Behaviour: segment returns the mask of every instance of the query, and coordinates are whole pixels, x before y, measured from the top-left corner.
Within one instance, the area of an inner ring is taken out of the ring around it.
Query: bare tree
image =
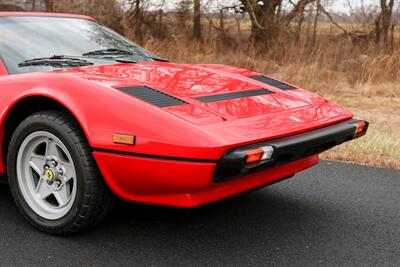
[[[180,0],[176,5],[175,10],[176,8],[176,14],[178,25],[180,26],[178,30],[181,32],[185,32],[185,34],[188,33],[193,35],[193,30],[191,25],[189,28],[188,21],[190,21],[192,17],[191,13],[192,13],[193,8],[193,0]]]
[[[238,46],[241,47],[242,37],[241,22],[240,17],[236,17],[236,21],[237,33],[236,38]]]
[[[125,18],[124,18],[126,23],[132,30],[135,41],[140,44],[143,44],[144,40],[143,31],[143,26],[142,5],[142,0],[128,0],[127,2],[129,6],[128,12],[125,14]]]
[[[269,40],[277,35],[278,31],[278,26],[275,19],[276,14],[279,6],[282,0],[266,0],[262,1],[254,0],[242,0],[243,5],[245,10],[249,15],[252,23],[251,36],[252,40],[257,43],[258,42]]]
[[[282,6],[283,4],[283,0],[241,0],[241,10],[249,14],[251,22],[251,38],[254,43],[263,44],[267,46],[271,42],[291,23],[294,18],[303,16],[304,11],[307,5],[315,1],[316,0],[300,0],[296,2],[288,1],[292,4],[292,8],[288,10],[283,14]]]
[[[378,49],[380,53],[389,53],[390,51],[390,38],[389,40],[391,26],[392,24],[392,17],[394,2],[394,0],[380,0],[380,6],[381,10],[375,22],[375,26],[376,42]]]
[[[49,12],[54,12],[55,10],[55,4],[54,0],[45,0],[46,10]]]
[[[219,20],[220,36],[220,40],[224,40],[225,38],[225,22],[224,11],[225,10],[221,9],[219,15]]]
[[[297,44],[300,40],[301,35],[302,27],[305,17],[305,13],[303,10],[303,12],[299,14],[299,19],[297,23],[295,34],[295,41]]]
[[[316,7],[314,20],[313,29],[312,41],[311,42],[312,48],[315,48],[317,40],[318,22],[319,17],[321,9],[321,4],[320,0],[316,0]]]
[[[194,7],[193,26],[193,36],[198,40],[200,40],[202,36],[201,29],[201,5],[200,0],[194,0]]]

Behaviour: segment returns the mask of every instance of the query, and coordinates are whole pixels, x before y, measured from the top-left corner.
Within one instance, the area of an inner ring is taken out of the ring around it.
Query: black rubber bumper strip
[[[100,152],[104,153],[120,155],[137,157],[146,158],[156,159],[163,160],[174,161],[202,163],[217,163],[218,161],[219,160],[209,159],[205,159],[189,158],[175,157],[158,155],[129,152],[99,148],[92,148],[93,152]]]
[[[355,137],[356,123],[362,121],[356,120],[349,120],[314,130],[278,139],[270,140],[233,149],[226,152],[219,162],[216,169],[213,180],[215,182],[224,182],[246,174],[261,171],[265,169],[284,164],[309,156],[320,153],[328,149],[361,136],[365,134],[368,128],[368,122],[364,121],[367,125],[361,135]],[[274,149],[271,159],[263,162],[250,168],[246,167],[246,161],[247,155],[241,151],[271,145]]]

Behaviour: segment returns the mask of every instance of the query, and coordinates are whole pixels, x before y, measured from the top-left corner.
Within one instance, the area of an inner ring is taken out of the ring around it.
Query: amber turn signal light
[[[136,140],[136,137],[134,135],[124,134],[114,133],[113,136],[113,143],[121,144],[134,145]]]
[[[355,132],[354,137],[358,137],[364,134],[366,130],[367,124],[365,121],[359,121],[355,123],[356,127],[356,128]]]
[[[248,164],[258,162],[264,160],[270,159],[272,156],[274,150],[272,146],[263,146],[265,147],[254,148],[256,149],[251,149],[243,151],[243,152],[247,154],[247,156],[246,163]]]
[[[264,153],[264,151],[260,148],[256,148],[258,149],[254,149],[245,151],[246,155],[247,153],[247,158],[246,162],[248,163],[252,163],[255,162],[260,161]]]

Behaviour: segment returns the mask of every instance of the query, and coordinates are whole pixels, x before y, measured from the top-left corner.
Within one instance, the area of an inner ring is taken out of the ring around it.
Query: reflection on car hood
[[[169,107],[168,110],[178,110],[183,108],[196,109],[197,107],[227,119],[248,117],[304,107],[324,100],[313,94],[300,89],[288,90],[281,90],[248,77],[261,74],[240,68],[220,65],[194,65],[157,62],[143,62],[136,64],[119,64],[94,66],[64,70],[60,70],[56,72],[69,72],[96,83],[116,88],[120,87],[147,86],[186,101],[191,105],[184,107]],[[268,94],[257,93],[264,89]],[[247,94],[241,96],[240,92],[251,92]],[[256,91],[255,95],[251,95],[252,91]],[[226,93],[229,97],[224,97]]]
[[[160,62],[144,62],[135,64],[121,64],[84,67],[57,71],[74,75],[79,78],[108,87],[113,90],[120,88],[139,88],[148,87],[183,100],[183,104],[179,104],[161,108],[181,118],[198,125],[216,138],[223,137],[224,142],[237,143],[247,140],[262,140],[266,138],[278,138],[286,135],[318,128],[351,118],[352,114],[342,108],[315,94],[296,87],[289,90],[283,90],[248,77],[263,75],[261,74],[240,68],[220,65],[189,65]],[[271,93],[237,97],[237,93],[254,91],[265,90]],[[228,99],[219,97],[225,94],[234,94]],[[204,101],[204,97],[213,97],[212,101]],[[127,97],[135,97],[128,94]]]

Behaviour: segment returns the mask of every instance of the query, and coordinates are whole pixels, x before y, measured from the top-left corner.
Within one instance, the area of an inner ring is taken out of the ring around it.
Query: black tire
[[[16,129],[10,141],[7,158],[7,167],[9,182],[14,199],[20,211],[27,220],[36,228],[47,233],[61,235],[68,235],[80,232],[99,223],[106,215],[111,205],[112,195],[104,181],[92,155],[91,150],[84,134],[77,122],[70,116],[64,113],[56,111],[42,111],[34,114],[25,119]],[[36,131],[45,131],[54,135],[64,143],[70,153],[75,166],[77,179],[76,196],[72,207],[64,217],[56,220],[49,220],[42,217],[33,211],[24,198],[18,183],[16,167],[18,152],[22,143],[27,136]]]

